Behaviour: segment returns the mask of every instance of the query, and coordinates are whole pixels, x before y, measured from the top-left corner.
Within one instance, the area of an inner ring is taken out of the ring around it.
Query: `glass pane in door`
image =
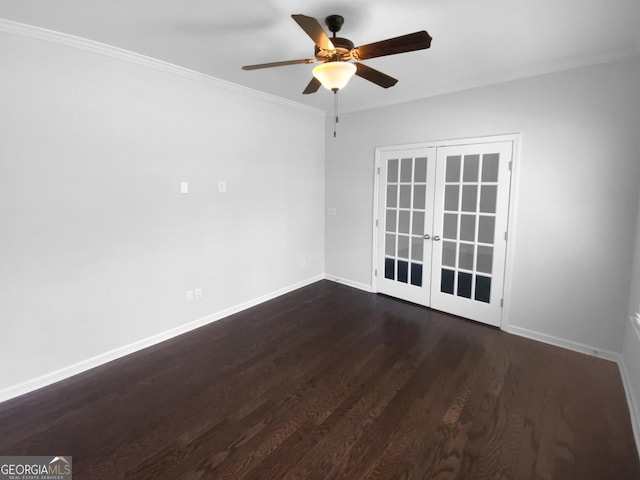
[[[386,196],[384,222],[384,278],[417,287],[422,287],[423,281],[424,244],[427,184],[427,157],[404,157],[388,159],[386,169],[387,173],[385,186]]]
[[[441,292],[446,294],[486,303],[490,301],[495,230],[496,203],[500,154],[491,153],[467,155],[452,155],[446,157],[442,226],[444,240],[441,252]]]

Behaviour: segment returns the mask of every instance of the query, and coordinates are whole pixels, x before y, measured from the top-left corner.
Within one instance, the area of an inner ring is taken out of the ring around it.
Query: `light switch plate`
[[[189,193],[189,187],[188,182],[184,181],[180,183],[180,193],[187,194],[185,193]]]

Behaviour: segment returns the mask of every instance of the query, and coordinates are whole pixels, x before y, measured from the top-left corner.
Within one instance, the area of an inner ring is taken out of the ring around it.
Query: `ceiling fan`
[[[315,58],[311,58],[243,66],[243,70],[252,70],[298,64],[309,64],[317,61],[323,63],[312,70],[314,76],[304,90],[303,94],[315,93],[321,85],[336,92],[345,85],[354,74],[384,88],[393,87],[399,80],[359,62],[368,59],[429,48],[432,38],[425,30],[356,47],[351,40],[335,36],[344,23],[344,18],[339,15],[331,15],[325,18],[325,22],[329,30],[333,34],[330,39],[320,24],[315,18],[295,13],[292,18],[315,43]]]

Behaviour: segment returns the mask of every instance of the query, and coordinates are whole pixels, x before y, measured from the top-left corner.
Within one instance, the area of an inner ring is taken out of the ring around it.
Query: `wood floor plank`
[[[506,339],[506,334],[497,334],[489,338],[483,353],[478,360],[478,373],[471,387],[469,397],[457,420],[458,425],[464,426],[465,443],[464,450],[464,459],[460,464],[460,476],[471,479],[497,479],[512,478],[512,465],[515,461],[516,451],[515,447],[519,441],[519,434],[521,425],[523,396],[513,396],[522,389],[513,389],[510,381],[518,378],[510,368],[514,367]]]
[[[431,356],[414,378],[415,385],[412,393],[417,394],[410,397],[412,403],[406,406],[401,404],[393,405],[401,416],[395,425],[389,425],[386,430],[392,434],[380,432],[378,438],[385,446],[378,459],[372,459],[374,469],[365,478],[371,479],[390,478],[401,475],[397,478],[410,478],[416,466],[431,460],[426,446],[432,438],[432,431],[442,423],[449,424],[456,421],[457,414],[468,398],[468,387],[477,370],[476,359],[469,349],[457,348],[455,343],[443,341],[440,345],[446,345],[448,357]]]
[[[250,480],[332,479],[529,480],[539,479],[622,480],[640,479],[640,466],[618,366],[614,363],[507,334],[496,329],[400,301],[323,280],[181,336],[19,398],[0,404],[0,455],[72,454],[75,478],[97,480],[139,479],[176,480],[217,479]]]
[[[446,339],[433,335],[428,335],[425,345],[429,350],[429,354],[413,372],[403,388],[398,393],[377,421],[364,430],[361,437],[352,448],[347,459],[340,466],[340,475],[344,478],[368,478],[381,462],[386,462],[388,457],[404,450],[405,436],[414,437],[411,433],[414,427],[421,428],[421,418],[407,413],[411,411],[420,412],[428,412],[428,407],[421,396],[426,394],[441,375],[446,375],[445,370],[440,367],[445,356],[460,355],[460,351],[450,349],[450,345],[446,345]],[[452,325],[441,327],[443,332],[450,329]]]
[[[260,436],[257,436],[241,445],[231,445],[223,462],[216,466],[206,461],[201,467],[215,472],[218,478],[242,478],[304,424],[310,421],[316,423],[327,416],[326,410],[332,411],[332,406],[341,400],[341,396],[364,378],[368,378],[375,370],[375,366],[386,359],[388,352],[383,348],[375,348],[365,355],[359,350],[359,356],[347,356],[345,365],[335,364],[319,370],[320,375],[311,377],[299,384],[292,382],[289,386],[291,393],[280,396],[282,400],[279,404],[274,406]],[[336,378],[336,371],[341,372]],[[241,462],[235,461],[242,458]]]

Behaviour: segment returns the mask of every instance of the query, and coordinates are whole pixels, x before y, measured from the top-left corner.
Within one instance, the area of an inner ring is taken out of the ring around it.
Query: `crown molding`
[[[0,32],[39,40],[85,51],[112,58],[177,76],[207,85],[290,108],[296,109],[323,116],[327,113],[323,110],[243,86],[157,59],[140,54],[117,47],[80,37],[60,32],[0,18]]]
[[[444,88],[431,89],[420,94],[407,96],[370,103],[365,106],[353,108],[345,108],[340,111],[343,115],[381,108],[390,107],[423,100],[435,97],[468,91],[541,76],[611,63],[635,59],[640,59],[640,35],[636,49],[632,48],[624,52],[604,55],[592,58],[587,58],[571,62],[551,63],[537,67],[512,72],[486,79],[481,82],[460,82]]]

